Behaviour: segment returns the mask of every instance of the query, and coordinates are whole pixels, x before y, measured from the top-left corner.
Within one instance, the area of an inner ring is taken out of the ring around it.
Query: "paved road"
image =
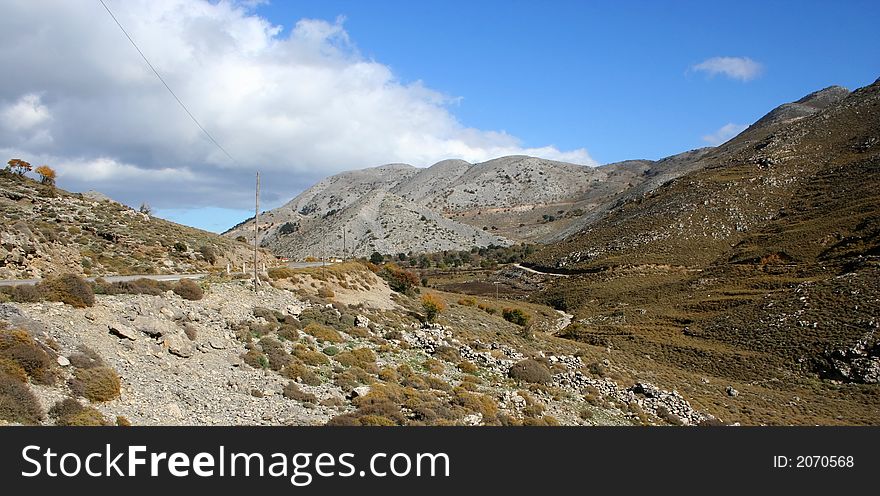
[[[563,274],[543,272],[527,267],[521,265],[517,263],[518,264],[514,264],[514,267],[529,272],[537,274],[550,276],[557,277],[569,277],[569,274]]]

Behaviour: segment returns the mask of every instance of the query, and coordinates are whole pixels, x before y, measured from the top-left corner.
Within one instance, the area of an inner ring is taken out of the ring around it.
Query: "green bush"
[[[526,326],[530,320],[530,316],[522,310],[518,308],[504,308],[502,311],[502,317],[506,320],[515,324],[522,326]]]
[[[245,353],[241,355],[242,360],[248,365],[254,368],[260,369],[264,369],[269,367],[269,360],[267,356],[261,352],[253,348],[251,348]]]

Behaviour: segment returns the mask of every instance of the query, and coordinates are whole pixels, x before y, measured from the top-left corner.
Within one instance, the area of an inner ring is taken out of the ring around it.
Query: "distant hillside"
[[[850,383],[879,383],[880,375],[880,245],[880,80],[851,93],[839,87],[828,88],[773,110],[733,140],[705,154],[697,169],[640,194],[631,193],[575,234],[536,252],[528,261],[539,270],[568,273],[535,298],[575,313],[575,321],[561,336],[612,348],[633,365],[669,373],[668,382],[691,386],[699,381],[727,381],[770,404],[791,402],[790,397],[811,399],[792,408],[790,414],[806,420],[837,411],[866,420],[880,405],[877,395],[861,389],[836,387],[816,392],[815,377]],[[785,415],[757,419],[767,423],[788,422]],[[711,399],[723,410],[724,400]]]
[[[247,244],[143,214],[126,206],[94,194],[75,194],[57,188],[52,189],[33,180],[0,170],[0,279],[36,278],[68,272],[90,275],[185,273],[225,269],[227,262],[238,269],[245,263],[252,264],[253,253]],[[269,261],[273,257],[263,252],[260,260]]]
[[[525,156],[509,156],[477,164],[456,160],[447,160],[422,169],[403,164],[394,164],[343,173],[324,179],[283,206],[260,215],[260,244],[277,254],[297,258],[344,255],[367,256],[376,251],[390,254],[414,252],[421,253],[510,244],[517,242],[545,242],[560,238],[568,231],[577,229],[595,212],[605,209],[622,194],[635,188],[649,188],[687,171],[709,149],[701,149],[659,161],[631,161],[595,168]],[[253,218],[223,233],[230,237],[253,239]]]

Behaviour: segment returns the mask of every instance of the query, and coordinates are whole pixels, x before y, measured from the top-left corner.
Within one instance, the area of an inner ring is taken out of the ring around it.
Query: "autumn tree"
[[[20,159],[10,159],[7,164],[7,169],[21,176],[22,176],[27,172],[31,171],[32,168],[30,163]]]
[[[442,299],[437,295],[433,293],[427,293],[422,296],[421,302],[426,314],[426,318],[428,322],[433,322],[442,311],[446,309],[446,305]]]
[[[40,180],[42,184],[50,186],[55,186],[56,174],[55,170],[47,165],[41,165],[34,170],[40,176]]]

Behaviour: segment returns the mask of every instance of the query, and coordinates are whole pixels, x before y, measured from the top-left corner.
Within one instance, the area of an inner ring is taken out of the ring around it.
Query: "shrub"
[[[98,353],[92,349],[84,345],[79,345],[76,352],[70,355],[68,358],[72,366],[83,369],[99,367],[105,366],[105,363]]]
[[[207,245],[202,245],[199,249],[200,253],[207,262],[212,265],[216,263],[217,257],[216,251],[213,246]]]
[[[526,359],[511,366],[508,375],[515,380],[541,384],[546,384],[552,382],[552,376],[549,369],[543,364],[531,359]]]
[[[334,346],[329,346],[325,348],[321,351],[326,355],[331,356],[333,356],[339,353],[339,349]]]
[[[304,332],[311,335],[320,341],[325,341],[333,343],[342,343],[344,340],[340,333],[329,327],[314,322],[309,324],[304,328]]]
[[[457,349],[450,346],[441,345],[436,347],[434,354],[438,357],[448,362],[453,362],[453,363],[461,361],[461,357],[460,353]]]
[[[314,372],[308,367],[301,363],[292,362],[285,367],[281,372],[281,375],[286,378],[295,380],[297,379],[301,380],[304,384],[315,386],[321,385],[323,381],[321,379],[319,375]]]
[[[17,329],[0,331],[0,357],[16,365],[22,370],[35,382],[42,384],[53,384],[56,380],[54,361],[49,355],[25,330]],[[7,362],[5,368],[12,378],[20,377],[20,373],[17,368]]]
[[[258,341],[267,359],[269,368],[274,371],[279,371],[289,363],[292,361],[291,357],[280,342],[273,338],[269,337],[264,337]]]
[[[268,277],[274,280],[285,279],[295,275],[295,271],[293,269],[286,267],[271,267],[273,268],[268,268],[267,273]]]
[[[264,369],[269,367],[269,360],[267,356],[254,348],[251,348],[245,353],[241,355],[242,360],[248,365],[254,368],[260,369]]]
[[[442,374],[445,369],[443,365],[440,361],[430,358],[427,358],[423,364],[424,368],[429,372],[436,374]]]
[[[380,273],[379,275],[387,281],[392,290],[401,293],[406,293],[419,284],[419,279],[414,273],[404,270],[393,264],[387,264]]]
[[[283,388],[283,396],[286,398],[302,402],[317,403],[317,398],[314,394],[302,391],[295,382],[290,382]]]
[[[469,361],[462,361],[457,366],[460,371],[464,373],[470,374],[474,374],[478,373],[479,369],[476,365]]]
[[[50,301],[59,301],[77,308],[83,308],[92,306],[95,302],[94,293],[91,286],[86,280],[79,276],[74,274],[67,274],[54,278],[50,278],[38,284],[45,289],[45,298]]]
[[[306,364],[312,366],[319,366],[331,363],[328,357],[322,353],[310,349],[302,344],[299,344],[294,347],[293,354],[296,357]]]
[[[133,426],[131,422],[127,417],[123,416],[117,416],[116,419],[116,425],[120,427],[128,427]]]
[[[12,422],[26,424],[37,424],[44,416],[38,401],[27,385],[12,377],[7,374],[0,372],[0,419]]]
[[[70,382],[70,387],[73,392],[92,401],[100,402],[109,401],[119,397],[120,393],[121,381],[115,370],[108,367],[97,367],[86,369],[77,369],[73,377]]]
[[[319,297],[324,298],[333,298],[335,295],[334,291],[325,286],[322,286],[322,287],[318,289],[317,294]]]
[[[77,413],[61,417],[56,421],[56,425],[63,426],[106,426],[110,425],[101,412],[93,407],[83,407],[81,411]]]
[[[457,304],[464,306],[473,306],[477,303],[476,302],[474,298],[466,297],[462,297],[457,300]]]
[[[173,289],[174,293],[187,300],[198,300],[203,299],[204,293],[201,287],[196,283],[190,279],[181,279],[174,285]]]
[[[81,412],[85,407],[75,399],[69,397],[55,403],[48,411],[49,416],[56,419],[61,417],[73,415]]]
[[[119,281],[110,283],[100,278],[92,282],[93,290],[96,294],[107,294],[111,295],[120,294],[146,294],[156,296],[160,295],[173,288],[173,284],[166,281],[158,281],[145,278],[141,278],[131,281]]]
[[[422,306],[426,314],[426,320],[429,322],[433,322],[440,313],[446,309],[446,304],[439,296],[433,293],[427,293],[423,295],[421,300]]]
[[[378,369],[375,363],[377,358],[374,352],[368,348],[359,348],[352,350],[339,353],[334,358],[337,362],[346,367],[359,367],[371,373],[378,374]]]
[[[682,419],[668,410],[666,406],[660,405],[656,410],[656,416],[661,419],[672,425],[679,426],[684,425]]]
[[[4,357],[0,357],[0,374],[5,374],[11,378],[23,383],[27,383],[28,377],[26,371],[16,362],[9,358]]]
[[[188,248],[187,244],[181,241],[178,241],[174,243],[173,247],[175,251],[180,252],[185,252],[189,249]]]
[[[502,317],[506,320],[515,324],[522,326],[526,326],[531,317],[522,310],[518,308],[504,308],[502,311]]]

